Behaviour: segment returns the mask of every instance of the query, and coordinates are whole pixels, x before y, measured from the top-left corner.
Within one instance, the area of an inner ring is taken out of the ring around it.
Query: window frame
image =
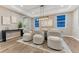
[[[67,27],[67,20],[68,18],[67,14],[59,14],[55,16],[55,28],[60,29],[66,29]],[[60,15],[65,15],[65,27],[57,27],[57,16],[62,16]]]

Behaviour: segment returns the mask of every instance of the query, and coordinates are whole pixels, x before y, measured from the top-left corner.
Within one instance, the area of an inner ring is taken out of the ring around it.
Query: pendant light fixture
[[[40,5],[40,17],[44,17],[44,5]]]

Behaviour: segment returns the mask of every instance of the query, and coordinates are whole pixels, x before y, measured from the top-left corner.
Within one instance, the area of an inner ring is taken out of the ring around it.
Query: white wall
[[[73,14],[74,17],[73,22],[73,30],[72,28],[73,32],[73,35],[74,37],[79,39],[79,8],[75,10]]]
[[[23,19],[23,16],[14,12],[11,11],[5,8],[1,7],[0,8],[0,17],[3,16],[15,16],[17,19],[17,23],[18,21]],[[0,30],[4,29],[5,27],[16,28],[17,26],[17,24],[12,24],[12,23],[9,25],[4,25],[0,24]],[[1,18],[0,20],[2,20]],[[5,19],[5,21],[6,21],[6,20]]]
[[[52,28],[58,29],[56,24],[57,24],[57,20],[56,22],[57,19],[56,19],[58,15],[66,15],[66,25],[65,23],[66,27],[63,29],[59,29],[59,30],[63,32],[64,35],[67,35],[72,36],[72,24],[73,16],[72,12],[68,12],[70,13],[63,13],[52,15],[53,16],[52,21],[53,19],[53,23],[54,23]]]
[[[51,15],[50,15],[48,20],[52,20],[52,26],[47,28],[49,29],[53,28],[51,29],[58,29],[56,26],[56,22],[57,24],[56,20],[58,19],[56,19],[58,15],[66,15],[66,28],[62,29],[59,30],[62,31],[64,35],[71,36],[72,36],[72,28],[73,16],[73,12],[69,12],[67,13],[62,13]],[[33,20],[32,19],[32,21],[33,21]]]

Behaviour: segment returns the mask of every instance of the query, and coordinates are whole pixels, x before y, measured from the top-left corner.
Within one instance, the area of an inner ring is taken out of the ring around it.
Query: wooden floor
[[[18,38],[14,38],[16,39],[11,39],[6,42],[0,43],[0,52],[3,53],[27,53],[25,52],[30,53],[48,53],[45,51],[43,51],[39,49],[26,45],[20,43],[16,41]]]
[[[8,53],[6,52],[11,53],[17,53],[15,52],[20,53],[27,53],[25,52],[30,53],[48,53],[46,51],[40,50],[40,49],[28,46],[29,45],[22,44],[16,41],[17,39],[18,41],[18,38],[15,38],[11,39],[5,42],[0,42],[0,52],[3,53]],[[78,53],[79,51],[79,42],[74,39],[70,37],[64,37],[64,41],[66,42],[73,53]]]
[[[64,41],[66,42],[73,53],[79,53],[79,41],[78,41],[75,39],[71,37],[64,37]]]

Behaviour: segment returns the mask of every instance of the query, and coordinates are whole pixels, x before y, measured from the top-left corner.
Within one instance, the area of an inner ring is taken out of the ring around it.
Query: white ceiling
[[[40,13],[40,5],[6,5],[6,6],[2,6],[12,10],[15,10],[15,11],[19,12],[25,15],[30,16],[30,17],[35,17],[35,16],[42,16],[43,14],[42,14],[43,12],[41,11],[41,13]],[[77,8],[78,6],[74,6],[74,5],[44,5],[44,16],[47,16],[48,15],[56,14],[56,13],[70,12],[70,11],[73,11],[74,9]],[[41,9],[42,10],[42,9]]]

